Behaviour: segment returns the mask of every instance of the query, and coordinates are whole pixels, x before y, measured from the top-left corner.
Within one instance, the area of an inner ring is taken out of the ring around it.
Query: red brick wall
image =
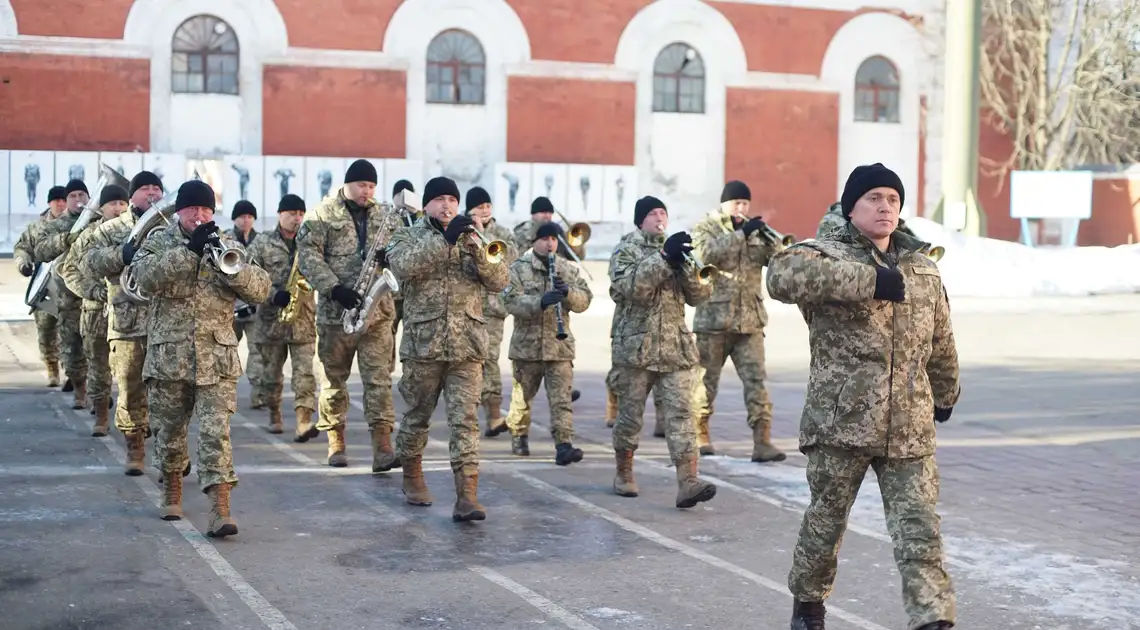
[[[263,107],[263,154],[269,155],[332,156],[365,156],[381,158],[403,158],[406,152],[406,77],[404,72],[352,69],[308,68],[285,66],[266,66],[264,70]]]
[[[511,76],[508,82],[507,160],[514,162],[540,162],[625,165],[633,165],[636,91],[636,84],[608,81],[574,80],[558,78],[535,78]]]
[[[18,0],[10,0],[16,17],[19,31],[22,35],[57,36],[118,39],[123,37],[127,14],[134,0]]]
[[[649,4],[651,0],[507,0],[518,15],[528,33],[533,59],[604,63],[613,63],[621,34],[639,10]]]
[[[1140,242],[1140,179],[1131,179],[1122,177],[1110,179],[1094,179],[1092,212],[1090,220],[1082,221],[1078,234],[1078,245],[1090,245],[1113,246]]]
[[[821,70],[824,55],[832,38],[842,25],[857,14],[853,12],[796,8],[786,6],[719,2],[708,2],[732,23],[745,49],[749,70],[756,71],[818,75]]]
[[[141,60],[18,54],[0,54],[0,146],[9,149],[32,150],[123,150],[148,149],[150,136],[149,61]]]
[[[402,0],[299,0],[274,0],[285,21],[290,45],[297,47],[380,51],[382,47],[385,32],[392,16]]]
[[[839,150],[838,123],[839,95],[831,93],[739,89],[731,88],[727,94],[725,180],[741,179],[751,187],[753,204],[765,204],[776,212],[771,216],[773,228],[785,234],[792,233],[802,239],[814,235],[820,219],[829,205],[835,202]]]
[[[983,111],[979,127],[978,145],[980,153],[977,198],[987,218],[987,237],[1015,241],[1020,236],[1020,221],[1010,218],[1009,176],[1000,177],[990,172],[994,169],[985,165],[984,158],[995,160],[1004,160],[1009,156],[1012,149],[1011,140],[991,124]]]

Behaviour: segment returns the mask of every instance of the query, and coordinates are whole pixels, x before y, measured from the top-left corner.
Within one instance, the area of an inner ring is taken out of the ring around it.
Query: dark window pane
[[[429,102],[449,103],[480,104],[484,102],[485,82],[485,59],[482,46],[476,38],[464,31],[454,29],[441,32],[430,43],[426,54],[427,68],[427,92],[426,97]]]

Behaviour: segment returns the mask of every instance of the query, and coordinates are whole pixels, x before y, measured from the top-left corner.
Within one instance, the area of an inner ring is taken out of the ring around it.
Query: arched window
[[[218,18],[208,15],[198,15],[188,19],[179,26],[174,34],[172,44],[172,91],[176,93],[189,93],[238,94],[239,47],[237,38],[230,26]]]
[[[897,69],[892,62],[882,56],[874,56],[865,60],[857,70],[855,81],[855,121],[899,123],[899,78]]]
[[[426,80],[427,84],[426,100],[430,103],[465,104],[483,104],[485,93],[485,54],[480,42],[471,34],[461,30],[452,29],[440,33],[430,43],[427,52]]]
[[[654,91],[653,112],[705,113],[705,69],[700,54],[690,46],[684,43],[677,42],[668,45],[657,56],[654,66]]]

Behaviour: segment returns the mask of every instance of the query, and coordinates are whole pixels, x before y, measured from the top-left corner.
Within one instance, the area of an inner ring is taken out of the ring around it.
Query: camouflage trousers
[[[455,473],[467,466],[477,467],[479,462],[479,432],[476,411],[482,386],[482,363],[477,361],[452,363],[405,360],[399,390],[408,408],[400,425],[396,443],[397,455],[401,458],[409,458],[422,455],[428,441],[431,417],[437,405],[441,392],[444,397],[449,434],[450,465]]]
[[[764,338],[763,333],[746,335],[727,333],[696,333],[697,343],[700,354],[700,365],[694,396],[694,410],[697,418],[707,418],[713,415],[722,372],[727,359],[731,358],[735,369],[742,383],[748,426],[754,429],[757,425],[770,426],[772,419],[772,404],[765,384],[766,376]]]
[[[612,382],[618,405],[618,415],[612,432],[614,451],[636,451],[643,424],[643,416],[648,396],[652,390],[657,405],[663,406],[667,443],[671,458],[674,464],[689,458],[695,454],[696,438],[692,413],[692,395],[694,370],[690,369],[668,372],[655,372],[632,367],[615,367]]]
[[[107,338],[108,320],[105,310],[94,311],[84,310],[81,315],[80,327],[84,345],[85,357],[88,363],[87,384],[87,394],[92,401],[107,401],[111,398],[112,378],[110,363],[110,346]]]
[[[256,399],[264,389],[262,379],[264,360],[260,355],[258,344],[254,344],[250,336],[247,344],[248,356],[244,372],[251,386],[251,396],[254,403],[260,402]],[[240,321],[235,318],[234,323],[234,330],[239,344],[248,330],[254,326],[254,319]]]
[[[844,450],[816,446],[807,448],[807,479],[812,499],[804,515],[788,581],[789,590],[799,601],[822,602],[831,594],[837,570],[837,558],[849,514],[868,468],[873,468],[877,476],[888,528],[895,548],[894,557],[902,578],[904,606],[909,619],[909,629],[940,620],[955,622],[956,601],[950,578],[944,568],[939,516],[935,509],[939,491],[939,477],[934,457],[902,459],[865,456]]]
[[[345,425],[349,402],[347,383],[355,356],[364,390],[363,400],[364,414],[370,431],[377,427],[394,428],[395,422],[391,380],[393,339],[389,321],[378,321],[366,327],[362,332],[352,335],[345,334],[339,324],[320,326],[317,349],[323,368],[322,390],[320,391],[318,429],[324,432]]]
[[[117,339],[110,341],[110,365],[118,390],[115,418],[115,427],[124,433],[134,431],[145,431],[149,426],[149,413],[147,389],[142,377],[143,367],[147,351],[147,338]]]
[[[612,367],[607,374],[605,381],[607,396],[607,404],[617,408],[617,396],[615,392],[615,384],[618,372],[621,369],[617,367]],[[664,425],[664,406],[658,403],[658,398],[654,393],[654,403],[656,422],[661,425]]]
[[[505,319],[487,317],[486,327],[488,335],[487,357],[483,363],[483,383],[480,404],[486,404],[490,401],[502,401],[502,380],[499,365],[499,361],[504,332]]]
[[[517,436],[528,435],[531,422],[531,403],[536,395],[540,386],[544,381],[548,401],[550,405],[551,433],[556,444],[572,442],[574,435],[573,429],[571,395],[573,387],[573,363],[569,361],[523,361],[515,360],[513,364],[513,383],[510,407],[506,423],[512,435]]]
[[[237,380],[224,380],[212,385],[197,386],[192,382],[149,379],[147,383],[149,404],[155,441],[155,464],[165,476],[181,475],[189,458],[187,437],[191,416],[196,416],[199,423],[197,446],[197,471],[200,488],[205,491],[212,486],[221,483],[237,484],[238,480],[233,464],[230,436],[230,418],[236,409]]]
[[[58,317],[58,324],[63,368],[66,376],[75,385],[86,382],[88,365],[84,351],[83,339],[81,329],[81,313],[80,308],[60,310]]]
[[[287,355],[290,361],[292,373],[291,384],[294,395],[294,408],[304,408],[316,411],[316,382],[314,374],[315,342],[304,343],[273,343],[257,344],[259,356],[264,360],[262,399],[271,407],[279,407],[282,397],[284,380],[283,373],[284,365]]]
[[[36,310],[33,315],[37,330],[38,344],[41,358],[45,363],[58,365],[60,358],[60,340],[57,317],[44,311]]]
[[[392,322],[392,327],[393,343],[391,357],[391,363],[394,367],[396,363],[396,351],[397,345],[395,342],[400,324],[403,318],[403,298],[398,296],[394,298],[394,304],[395,316]]]

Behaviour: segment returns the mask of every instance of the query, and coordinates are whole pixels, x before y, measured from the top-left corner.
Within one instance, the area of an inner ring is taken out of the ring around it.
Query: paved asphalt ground
[[[575,423],[586,460],[568,468],[555,467],[540,393],[530,459],[512,458],[507,436],[484,440],[480,498],[490,513],[487,522],[459,526],[449,520],[454,494],[447,463],[445,422],[438,413],[425,465],[436,505],[415,509],[402,503],[399,474],[371,475],[365,424],[358,406],[349,413],[349,469],[327,467],[325,440],[300,446],[262,431],[268,414],[248,409],[249,389],[243,379],[231,432],[241,484],[232,497],[241,534],[219,543],[203,537],[209,508],[204,494],[188,491],[184,504],[189,520],[171,524],[158,519],[155,474],[135,479],[121,474],[122,437],[90,438],[90,415],[69,409],[70,396],[46,388],[30,321],[0,322],[0,627],[12,630],[202,628],[363,628],[786,629],[792,603],[784,585],[807,492],[800,454],[776,465],[751,464],[739,380],[727,369],[712,427],[719,455],[702,459],[701,473],[720,487],[716,499],[687,512],[673,508],[675,486],[664,443],[645,430],[636,470],[643,495],[632,500],[611,494],[612,448],[603,420],[610,312],[601,280],[594,309],[572,320],[579,342]],[[959,300],[952,306],[963,367],[963,399],[950,422],[939,427],[943,528],[959,602],[959,628],[1080,630],[1140,628],[1140,388],[1140,295],[1019,302]],[[869,473],[842,549],[837,589],[829,603],[831,629],[904,630],[900,588],[873,474]],[[777,444],[792,451],[807,377],[806,329],[796,310],[774,304],[767,338]],[[3,269],[4,300],[20,299],[25,282]],[[511,382],[504,351],[504,382]]]

